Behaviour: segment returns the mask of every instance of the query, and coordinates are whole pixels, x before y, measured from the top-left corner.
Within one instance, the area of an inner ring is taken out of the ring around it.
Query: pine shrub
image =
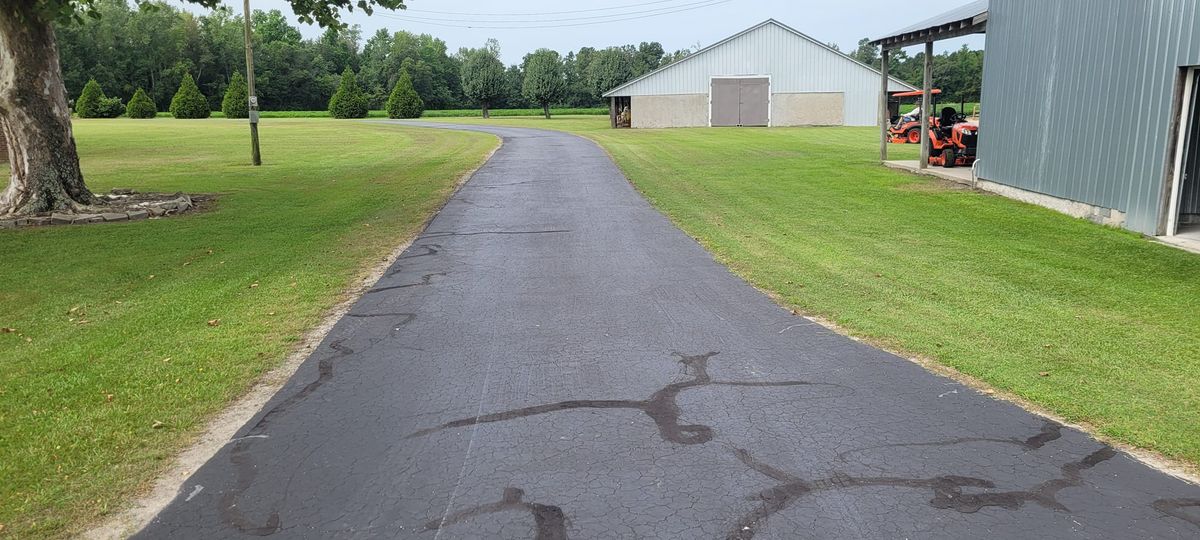
[[[105,117],[102,113],[102,109],[107,109],[107,98],[98,82],[94,79],[90,79],[85,85],[79,97],[75,103],[75,110],[77,115],[81,118],[101,118]]]
[[[367,97],[362,91],[356,82],[354,73],[348,66],[343,73],[338,88],[329,101],[328,109],[330,114],[333,118],[345,119],[350,118],[366,118],[368,111]]]
[[[207,98],[201,92],[191,75],[185,74],[178,90],[172,100],[169,110],[176,119],[191,119],[208,118],[211,112]]]
[[[224,96],[222,103],[222,111],[226,118],[248,118],[249,114],[248,95],[248,89],[246,81],[240,72],[235,72],[231,79]]]
[[[149,97],[142,88],[138,88],[126,107],[126,115],[130,118],[142,119],[155,118],[157,115],[157,109],[155,104]]]
[[[401,74],[392,91],[386,104],[386,110],[389,118],[420,118],[424,110],[424,102],[414,88],[411,78],[407,70],[402,70]]]
[[[99,102],[97,114],[99,118],[115,118],[121,116],[125,111],[125,104],[117,97],[104,97]]]

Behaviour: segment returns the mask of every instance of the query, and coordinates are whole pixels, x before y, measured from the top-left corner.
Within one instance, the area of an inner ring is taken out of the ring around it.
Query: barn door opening
[[[754,126],[768,126],[770,122],[770,80],[766,77],[715,77],[711,79],[710,102],[710,124],[715,127]]]
[[[1200,241],[1200,69],[1190,69],[1186,75],[1177,144],[1177,153],[1175,157],[1173,196],[1169,218],[1167,234],[1195,237]]]

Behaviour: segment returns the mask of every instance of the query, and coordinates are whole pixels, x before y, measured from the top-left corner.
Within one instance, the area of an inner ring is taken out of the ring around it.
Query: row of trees
[[[953,51],[946,51],[933,56],[933,79],[939,88],[943,90],[941,99],[951,102],[979,102],[982,84],[984,50],[971,50],[965,43],[960,49]],[[919,52],[910,57],[904,50],[890,52],[889,65],[889,72],[897,78],[919,87],[923,84],[924,62],[924,52]],[[860,62],[879,69],[881,64],[881,58],[879,48],[870,44],[869,38],[863,38],[849,55]],[[836,49],[836,45],[830,44]]]
[[[402,73],[407,72],[418,95],[429,109],[467,108],[482,104],[463,83],[464,68],[473,73],[484,55],[495,58],[485,61],[490,79],[485,86],[491,108],[522,108],[540,105],[540,99],[532,99],[525,93],[526,62],[493,69],[499,60],[499,44],[491,40],[481,48],[449,51],[445,42],[430,35],[379,30],[364,41],[358,27],[329,28],[317,39],[305,39],[284,13],[276,10],[253,12],[252,21],[255,43],[256,89],[264,110],[324,110],[340,84],[345,69],[350,68],[370,109],[384,108]],[[165,109],[186,74],[191,74],[213,109],[218,109],[235,73],[244,72],[243,22],[240,16],[221,6],[202,16],[164,3],[152,3],[149,10],[122,0],[94,0],[99,16],[57,30],[64,80],[69,96],[79,96],[88,80],[95,79],[114,97],[127,100],[141,87],[160,110]],[[616,85],[687,55],[688,49],[667,54],[658,42],[601,49],[586,47],[560,56],[563,86],[553,103],[579,107],[601,105],[600,94]]]
[[[143,88],[137,88],[127,105],[118,97],[108,97],[101,86],[95,79],[89,79],[74,104],[75,114],[81,118],[114,118],[124,114],[131,118],[143,119],[157,117],[158,107]],[[168,110],[175,118],[186,119],[208,118],[211,114],[209,102],[190,75],[185,73],[178,89],[172,97]],[[226,88],[220,107],[227,118],[248,118],[248,89],[245,80],[240,73],[235,73]]]

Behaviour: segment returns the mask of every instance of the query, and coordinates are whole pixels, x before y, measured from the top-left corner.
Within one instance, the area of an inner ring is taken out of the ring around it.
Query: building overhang
[[[873,39],[871,43],[880,46],[882,50],[889,50],[980,33],[985,33],[988,19],[988,0],[977,0],[963,6],[880,37]]]

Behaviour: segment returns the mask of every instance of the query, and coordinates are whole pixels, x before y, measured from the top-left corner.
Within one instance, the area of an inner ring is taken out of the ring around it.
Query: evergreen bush
[[[101,112],[102,102],[107,99],[99,83],[94,79],[90,79],[85,85],[79,97],[75,103],[75,112],[81,118],[101,118]]]
[[[157,109],[155,104],[149,97],[142,88],[138,88],[126,107],[126,115],[130,118],[142,119],[155,118],[157,115]]]
[[[191,119],[208,118],[211,113],[207,98],[203,95],[190,74],[186,72],[177,92],[171,102],[169,110],[176,119]]]
[[[415,89],[408,71],[402,69],[401,74],[392,91],[386,104],[386,110],[389,118],[420,118],[424,110],[424,102]]]
[[[230,81],[222,102],[222,111],[226,118],[248,118],[249,114],[248,95],[248,89],[246,81],[240,72],[235,72]]]
[[[366,118],[368,111],[367,97],[362,91],[358,85],[353,72],[348,66],[343,73],[338,88],[329,101],[328,108],[330,115],[334,118],[344,119],[351,118]]]

